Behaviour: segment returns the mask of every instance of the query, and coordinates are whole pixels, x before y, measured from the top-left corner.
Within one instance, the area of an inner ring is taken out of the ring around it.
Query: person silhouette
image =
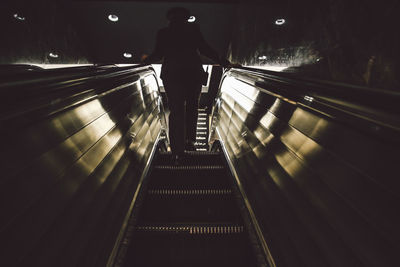
[[[156,43],[153,52],[148,56],[144,55],[142,58],[143,63],[149,64],[158,62],[163,59],[161,71],[161,78],[163,82],[168,101],[168,106],[170,110],[169,121],[169,131],[171,150],[176,156],[184,154],[184,150],[194,150],[194,143],[196,136],[196,128],[198,104],[203,82],[208,77],[202,66],[202,62],[199,53],[207,57],[216,63],[226,67],[230,65],[229,61],[219,56],[217,52],[207,44],[197,24],[188,22],[190,15],[190,11],[182,7],[175,7],[168,10],[166,16],[169,21],[169,25],[159,30],[156,36]]]

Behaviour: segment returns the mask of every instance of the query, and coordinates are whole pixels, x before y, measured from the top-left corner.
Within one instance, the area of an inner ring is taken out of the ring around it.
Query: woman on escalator
[[[169,132],[171,148],[173,153],[177,157],[183,154],[185,150],[194,150],[194,143],[196,136],[196,128],[198,104],[199,98],[201,93],[202,85],[207,78],[207,74],[203,69],[199,53],[209,58],[224,67],[230,66],[230,62],[224,58],[221,58],[216,51],[207,44],[197,24],[188,22],[191,13],[186,8],[176,7],[169,10],[166,15],[169,22],[169,26],[159,30],[157,34],[155,47],[152,53],[148,56],[144,55],[142,61],[148,64],[155,63],[163,60],[162,66],[161,75],[168,100],[168,105],[170,110],[169,121]]]

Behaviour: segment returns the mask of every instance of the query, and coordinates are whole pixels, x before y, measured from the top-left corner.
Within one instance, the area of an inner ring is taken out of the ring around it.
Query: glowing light
[[[281,18],[282,19],[277,19],[275,22],[276,25],[282,25],[286,22],[285,19]]]
[[[57,58],[60,56],[58,54],[54,53],[50,52],[52,53],[49,53],[49,56],[53,58]]]
[[[190,22],[194,22],[196,20],[195,16],[190,16],[188,20],[186,21]]]
[[[92,64],[41,64],[29,62],[19,62],[15,64],[23,64],[34,65],[40,67],[44,69],[51,69],[60,68],[75,67],[88,66],[92,66]]]
[[[266,60],[267,58],[264,54],[263,56],[259,56],[258,59],[261,60]]]
[[[25,17],[22,16],[16,13],[16,14],[13,15],[14,18],[20,21],[25,21]]]
[[[268,65],[265,65],[261,66],[247,66],[245,67],[254,68],[263,69],[273,71],[282,71],[287,68],[289,67],[287,66],[280,66]]]
[[[315,99],[312,97],[308,96],[304,96],[304,99],[307,101],[311,102]]]
[[[125,58],[132,58],[132,54],[130,53],[125,52],[123,55]]]
[[[118,16],[112,14],[111,13],[108,17],[109,20],[113,22],[117,22],[119,20]]]

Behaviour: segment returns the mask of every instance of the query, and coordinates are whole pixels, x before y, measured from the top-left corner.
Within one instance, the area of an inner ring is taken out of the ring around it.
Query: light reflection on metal
[[[268,112],[261,118],[260,123],[264,128],[265,126],[265,129],[269,129],[270,127],[270,126],[276,118],[272,113]]]
[[[126,52],[122,55],[126,58],[132,58],[132,54],[127,52]]]
[[[221,88],[221,92],[226,93],[236,100],[239,105],[242,106],[249,114],[252,109],[255,103],[255,102],[251,100],[256,99],[259,92],[257,89],[232,77],[227,77],[222,84]],[[248,99],[249,95],[251,99]],[[247,96],[246,98],[245,95]]]
[[[264,54],[263,56],[259,56],[258,59],[261,60],[266,60],[267,58]]]
[[[115,14],[110,14],[108,17],[109,20],[113,22],[117,22],[119,20],[118,16],[114,15]]]
[[[49,56],[53,58],[57,58],[60,56],[58,54],[50,52],[49,55]]]
[[[13,16],[16,20],[23,21],[25,21],[25,17],[22,16],[17,13],[16,12]]]
[[[282,25],[286,22],[285,19],[281,18],[279,20],[278,18],[275,22],[276,25]]]
[[[194,22],[196,19],[196,17],[194,16],[190,16],[188,20],[186,21],[190,22]]]

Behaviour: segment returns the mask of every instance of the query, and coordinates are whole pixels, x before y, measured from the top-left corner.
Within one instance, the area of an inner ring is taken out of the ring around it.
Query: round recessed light
[[[125,52],[123,55],[125,58],[132,58],[132,54],[130,53]]]
[[[194,22],[196,19],[196,17],[194,16],[190,16],[188,20],[186,21],[190,22]]]
[[[109,20],[113,22],[117,22],[119,20],[118,16],[112,14],[111,13],[108,17]]]
[[[52,53],[49,53],[49,56],[53,58],[57,58],[60,56],[58,54],[54,53],[50,52]]]
[[[281,18],[282,19],[277,19],[275,22],[276,25],[282,25],[286,22],[285,19]]]
[[[17,13],[16,12],[13,16],[16,20],[23,21],[25,20],[25,17],[24,17]]]

